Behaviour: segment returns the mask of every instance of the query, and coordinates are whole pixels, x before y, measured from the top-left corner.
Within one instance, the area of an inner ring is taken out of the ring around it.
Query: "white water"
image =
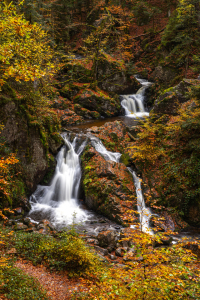
[[[100,153],[104,158],[106,160],[110,160],[115,162],[119,162],[121,155],[120,153],[116,152],[112,152],[107,150],[101,141],[101,140],[94,136],[90,136],[91,143],[93,147],[94,147],[96,151]]]
[[[55,172],[50,185],[48,186],[43,186],[39,185],[34,193],[30,198],[31,210],[29,214],[30,218],[48,219],[56,228],[62,228],[74,222],[78,223],[82,223],[88,220],[90,214],[85,210],[81,209],[78,200],[78,196],[82,172],[81,174],[80,158],[79,157],[83,150],[87,142],[86,140],[80,145],[80,141],[75,137],[72,143],[69,141],[69,137],[64,136],[65,146],[62,147],[57,156],[57,164]],[[150,209],[146,207],[141,188],[141,184],[140,180],[132,169],[128,168],[132,175],[135,184],[137,197],[137,206],[140,217],[141,231],[152,234],[152,232],[149,228],[149,221],[151,214]],[[100,139],[90,134],[89,136],[91,143],[95,150],[103,156],[106,161],[110,160],[119,163],[121,155],[120,153],[108,151],[103,144]]]
[[[137,201],[137,208],[140,215],[140,222],[141,230],[144,232],[151,234],[153,234],[153,231],[150,229],[149,222],[151,215],[151,213],[150,208],[146,207],[142,191],[141,186],[141,181],[140,179],[132,169],[128,167],[128,169],[132,175],[136,189]]]
[[[57,164],[55,172],[50,185],[48,186],[43,186],[39,185],[34,193],[30,199],[31,206],[30,217],[35,216],[41,216],[43,219],[46,218],[51,221],[54,226],[58,227],[63,227],[74,222],[83,222],[87,220],[87,214],[85,210],[81,209],[78,200],[78,196],[81,177],[81,169],[79,157],[83,150],[86,143],[86,139],[80,146],[78,141],[76,137],[71,144],[68,137],[64,136],[65,146],[62,147],[57,156]]]
[[[141,231],[151,234],[153,234],[153,233],[149,226],[149,221],[151,216],[151,212],[150,209],[145,206],[145,203],[141,187],[141,183],[140,179],[132,169],[128,167],[127,169],[129,170],[133,177],[134,182],[136,190],[137,200],[137,207],[140,217],[140,221]],[[110,160],[115,162],[119,162],[121,155],[121,153],[108,151],[103,144],[99,139],[93,136],[89,136],[92,144],[96,150],[98,152],[103,156],[105,160]]]
[[[121,103],[121,104],[125,111],[125,115],[128,117],[137,118],[148,116],[149,116],[149,113],[145,110],[144,103],[144,98],[145,90],[153,83],[148,82],[147,80],[141,79],[140,79],[136,77],[136,78],[142,85],[142,86],[138,91],[136,94],[130,95],[122,95],[123,99]]]

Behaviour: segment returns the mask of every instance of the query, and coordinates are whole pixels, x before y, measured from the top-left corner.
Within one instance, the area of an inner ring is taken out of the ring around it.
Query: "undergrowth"
[[[4,267],[0,266],[0,297],[2,293],[7,299],[16,300],[35,300],[33,299],[42,300],[47,300],[49,299],[46,294],[39,282],[39,281],[34,278],[30,276],[25,274],[24,272],[19,269],[12,266],[8,266]]]
[[[18,255],[30,261],[35,265],[39,264],[43,264],[52,270],[55,270],[59,271],[64,270],[68,270],[70,276],[86,276],[96,272],[99,267],[100,267],[100,263],[96,255],[92,252],[90,248],[86,246],[83,240],[72,230],[69,232],[64,232],[57,234],[57,238],[47,235],[43,235],[39,233],[35,232],[31,233],[21,232],[14,232],[8,235],[8,230],[3,229],[4,234],[5,248],[15,247]]]

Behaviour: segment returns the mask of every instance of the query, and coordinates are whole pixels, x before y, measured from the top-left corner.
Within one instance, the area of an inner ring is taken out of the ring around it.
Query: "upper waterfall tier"
[[[136,78],[142,85],[142,86],[138,91],[136,94],[130,95],[122,95],[123,99],[121,103],[121,104],[125,111],[125,115],[128,117],[132,117],[133,118],[149,116],[149,114],[146,110],[144,104],[144,100],[145,90],[153,83],[148,82],[147,80],[141,79],[140,79],[136,77]]]

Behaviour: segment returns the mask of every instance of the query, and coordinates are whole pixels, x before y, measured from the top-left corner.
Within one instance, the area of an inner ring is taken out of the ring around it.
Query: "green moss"
[[[129,163],[130,158],[129,155],[127,153],[123,153],[120,158],[120,160],[126,167]]]
[[[163,91],[163,95],[164,94],[168,92],[174,91],[174,87],[171,87]]]

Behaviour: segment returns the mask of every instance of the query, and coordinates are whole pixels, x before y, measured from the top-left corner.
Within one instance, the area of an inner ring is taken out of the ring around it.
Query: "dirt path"
[[[22,259],[19,259],[15,264],[15,266],[22,270],[27,274],[32,276],[33,277],[38,279],[41,284],[47,292],[47,295],[53,300],[66,300],[71,299],[73,291],[82,291],[87,289],[83,286],[83,282],[79,279],[75,280],[76,279],[69,279],[66,272],[61,273],[57,274],[58,273],[52,273],[43,266],[42,265],[38,266],[34,266],[29,262]]]

